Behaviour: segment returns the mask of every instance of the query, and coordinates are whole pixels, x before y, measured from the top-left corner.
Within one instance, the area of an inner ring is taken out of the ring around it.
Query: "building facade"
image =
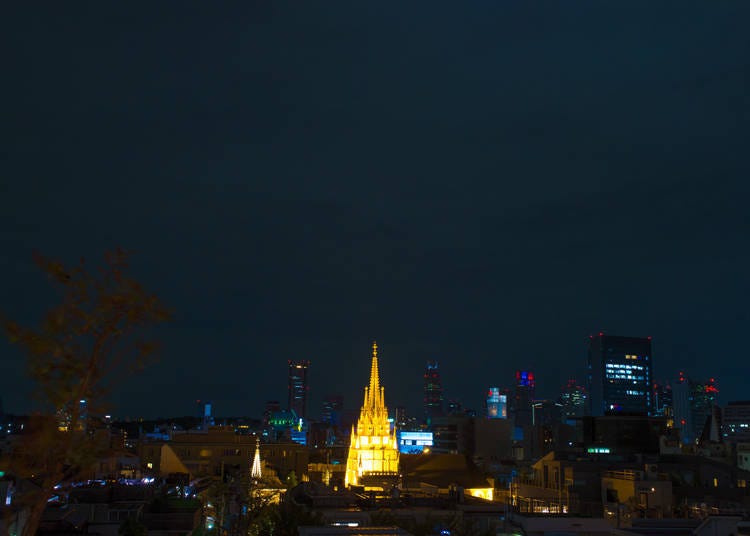
[[[607,335],[600,333],[589,338],[588,359],[588,387],[589,395],[588,414],[592,416],[613,415],[624,415],[647,416],[652,415],[653,406],[652,393],[652,363],[651,338],[628,337]]]
[[[750,443],[750,400],[738,401],[729,402],[723,411],[723,436],[726,441],[732,443]]]
[[[254,435],[238,435],[232,427],[215,427],[206,432],[185,432],[174,434],[171,440],[143,440],[139,442],[137,451],[146,475],[166,477],[174,473],[188,473],[191,478],[210,476],[218,477],[230,473],[238,476],[251,474],[258,443]],[[276,474],[283,480],[293,471],[297,479],[304,480],[309,459],[309,450],[304,446],[290,442],[282,443],[261,443],[259,455],[268,466],[273,467]]]
[[[356,428],[352,429],[350,445],[347,460],[345,486],[362,485],[370,477],[378,478],[385,477],[397,477],[399,470],[399,453],[395,427],[392,432],[385,403],[384,388],[380,384],[377,350],[377,344],[373,342],[370,380],[369,385],[364,391],[364,398]]]

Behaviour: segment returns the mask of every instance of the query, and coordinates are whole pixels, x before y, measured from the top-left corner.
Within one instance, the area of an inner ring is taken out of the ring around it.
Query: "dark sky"
[[[350,409],[358,406],[367,378],[371,340],[378,339],[387,404],[418,407],[425,360],[439,360],[447,395],[478,409],[488,385],[509,385],[516,367],[536,370],[540,395],[553,397],[567,377],[581,373],[589,332],[653,337],[656,378],[673,378],[681,368],[695,376],[716,376],[724,401],[749,397],[748,314],[750,150],[750,2],[601,2],[472,1],[468,2],[274,2],[224,3],[58,3],[6,6],[0,23],[3,57],[0,199],[0,307],[15,317],[31,321],[47,307],[46,282],[31,262],[32,250],[66,259],[95,258],[116,245],[135,250],[134,272],[177,312],[174,321],[159,332],[165,346],[160,362],[138,376],[122,381],[114,394],[115,414],[149,416],[192,413],[196,398],[213,399],[219,415],[260,414],[265,399],[286,399],[286,360],[310,359],[313,416],[324,394],[342,392]],[[6,411],[28,411],[30,386],[18,350],[2,344],[0,370]]]

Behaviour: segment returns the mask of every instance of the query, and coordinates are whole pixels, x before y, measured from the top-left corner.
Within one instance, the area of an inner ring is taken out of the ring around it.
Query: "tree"
[[[130,371],[141,368],[157,349],[156,344],[145,336],[150,326],[168,319],[170,315],[160,300],[127,274],[129,253],[119,249],[105,255],[104,264],[94,272],[89,271],[84,261],[73,267],[66,267],[60,262],[36,255],[35,260],[60,294],[60,302],[50,309],[38,327],[28,328],[2,317],[2,323],[11,342],[20,346],[28,356],[30,374],[37,384],[39,397],[46,407],[45,412],[35,417],[29,431],[11,456],[9,469],[21,477],[34,479],[39,489],[21,498],[30,508],[30,516],[24,530],[24,535],[35,533],[47,503],[57,484],[73,478],[88,467],[97,454],[97,448],[87,432],[88,419],[102,409],[103,400],[112,383]]]
[[[263,525],[259,526],[256,534],[263,536],[294,536],[299,535],[299,526],[320,526],[324,524],[324,520],[322,514],[310,511],[302,505],[295,503],[292,499],[287,497],[284,501],[272,507]]]
[[[123,521],[118,529],[118,536],[146,536],[147,532],[146,527],[135,518],[130,517]]]
[[[285,482],[288,490],[289,489],[296,487],[298,484],[296,473],[293,469],[287,475]]]

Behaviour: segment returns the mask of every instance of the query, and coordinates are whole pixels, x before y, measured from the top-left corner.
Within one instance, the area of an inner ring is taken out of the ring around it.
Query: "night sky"
[[[425,360],[439,360],[446,394],[478,410],[487,386],[509,386],[517,367],[536,371],[539,396],[555,397],[568,376],[582,376],[590,332],[653,337],[655,378],[673,379],[679,371],[718,379],[722,402],[749,398],[748,313],[750,258],[750,2],[600,2],[473,1],[469,2],[274,2],[203,3],[18,3],[4,8],[0,28],[3,56],[0,198],[0,309],[22,321],[35,321],[52,301],[44,278],[32,263],[33,250],[73,262],[81,256],[93,261],[116,245],[135,251],[133,272],[175,310],[175,320],[158,331],[164,347],[159,363],[120,383],[113,394],[114,414],[146,417],[191,414],[197,398],[213,400],[218,415],[261,415],[265,399],[286,400],[286,360],[311,359],[311,415],[318,416],[322,396],[341,392],[349,409],[358,408],[369,371],[370,343],[377,338],[387,405],[419,408]],[[3,342],[0,346],[0,373],[5,411],[22,413],[33,407],[21,353]]]

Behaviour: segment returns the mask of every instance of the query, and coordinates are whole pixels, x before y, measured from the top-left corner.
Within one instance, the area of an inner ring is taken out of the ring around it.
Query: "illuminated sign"
[[[610,452],[610,448],[606,447],[588,447],[587,449],[587,453],[592,454],[609,454]]]

